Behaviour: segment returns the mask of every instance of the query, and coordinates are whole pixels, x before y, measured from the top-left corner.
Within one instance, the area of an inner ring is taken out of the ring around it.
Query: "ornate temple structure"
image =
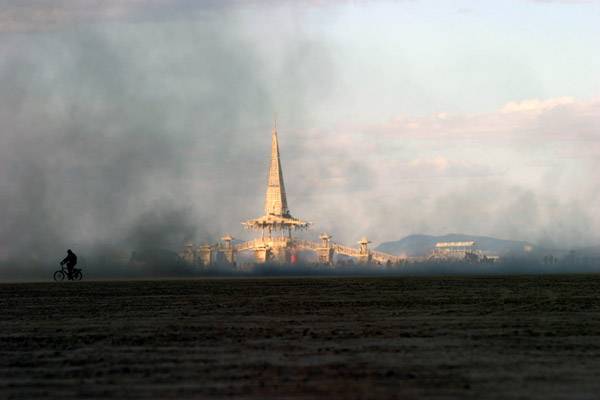
[[[310,223],[293,217],[289,211],[280,157],[276,125],[272,131],[271,156],[265,200],[264,215],[241,223],[248,230],[260,232],[260,237],[245,242],[234,244],[232,236],[226,235],[222,237],[220,243],[198,245],[186,244],[180,256],[188,263],[205,267],[217,263],[236,264],[237,253],[244,251],[254,252],[256,263],[269,263],[292,264],[297,261],[298,253],[302,251],[311,251],[316,253],[320,264],[332,265],[335,253],[354,258],[361,263],[391,264],[401,262],[404,258],[370,250],[368,246],[370,242],[365,237],[358,242],[360,248],[354,248],[333,243],[330,235],[324,234],[319,236],[321,242],[315,242],[293,238],[292,231],[309,229]]]
[[[247,229],[261,232],[261,238],[254,241],[252,245],[258,262],[275,261],[283,263],[288,263],[293,261],[294,242],[292,236],[292,230],[307,229],[311,223],[292,217],[289,211],[280,158],[277,131],[275,126],[272,132],[271,160],[269,171],[267,188],[265,198],[264,215],[242,223]]]

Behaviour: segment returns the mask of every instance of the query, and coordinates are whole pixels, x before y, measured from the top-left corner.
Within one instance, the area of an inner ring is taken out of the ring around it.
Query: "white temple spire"
[[[271,160],[268,178],[268,184],[265,199],[265,215],[289,216],[289,214],[281,164],[279,152],[276,124],[276,119],[272,133],[272,137]]]

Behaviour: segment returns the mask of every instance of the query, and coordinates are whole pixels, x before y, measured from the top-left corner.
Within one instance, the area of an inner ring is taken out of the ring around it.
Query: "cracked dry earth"
[[[59,398],[129,398],[176,399],[191,398],[294,399],[309,398],[348,399],[377,398],[538,398],[598,398],[600,394],[600,275],[566,275],[560,276],[471,277],[202,279],[186,280],[0,284],[0,398],[13,399]]]

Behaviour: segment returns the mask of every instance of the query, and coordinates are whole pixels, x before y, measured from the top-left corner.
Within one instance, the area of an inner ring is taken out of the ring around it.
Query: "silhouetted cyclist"
[[[72,273],[74,268],[77,263],[77,256],[73,253],[71,249],[67,249],[67,256],[61,261],[60,265],[65,265],[66,263],[68,274],[68,279],[71,280],[72,278]]]

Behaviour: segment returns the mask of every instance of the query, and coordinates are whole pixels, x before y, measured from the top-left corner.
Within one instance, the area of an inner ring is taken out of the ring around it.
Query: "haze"
[[[531,241],[542,245],[564,247],[600,244],[600,188],[597,175],[600,158],[600,3],[596,1],[318,1],[282,2],[119,0],[102,2],[48,1],[0,2],[0,270],[15,268],[16,259],[28,265],[60,259],[67,247],[87,249],[158,247],[177,250],[184,240],[215,240],[224,232],[245,239],[239,222],[261,213],[269,154],[270,132],[276,113],[289,205],[293,214],[315,223],[312,234],[328,231],[340,242],[352,243],[365,234],[375,242],[399,239],[411,233],[441,234],[457,232]]]

